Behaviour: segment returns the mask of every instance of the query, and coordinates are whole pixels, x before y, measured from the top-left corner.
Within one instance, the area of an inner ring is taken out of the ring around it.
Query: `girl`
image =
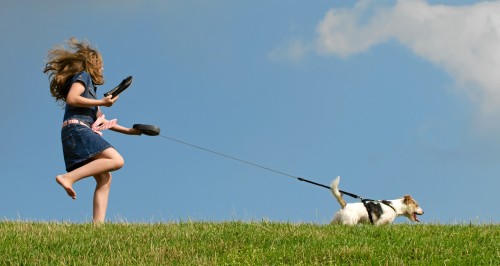
[[[62,146],[67,173],[56,176],[57,183],[62,186],[72,199],[76,199],[76,193],[71,185],[79,180],[91,176],[97,181],[93,201],[93,223],[104,223],[112,177],[111,172],[119,169],[125,164],[122,156],[106,141],[102,138],[100,130],[108,129],[125,134],[134,135],[141,135],[140,130],[124,127],[117,124],[115,119],[110,121],[106,120],[100,110],[99,106],[111,107],[119,97],[111,98],[111,95],[101,99],[97,99],[96,85],[104,84],[103,73],[103,64],[101,54],[86,42],[80,42],[73,37],[67,41],[69,49],[63,47],[50,50],[48,54],[48,60],[43,72],[49,74],[51,95],[58,101],[65,102],[65,110],[61,133]]]

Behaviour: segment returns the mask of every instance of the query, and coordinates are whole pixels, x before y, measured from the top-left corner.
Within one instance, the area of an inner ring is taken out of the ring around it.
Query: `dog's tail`
[[[341,208],[344,208],[346,205],[346,203],[341,194],[338,188],[338,187],[340,180],[340,176],[339,176],[334,180],[332,181],[331,186],[331,191],[334,196],[337,200],[338,202],[341,206]]]

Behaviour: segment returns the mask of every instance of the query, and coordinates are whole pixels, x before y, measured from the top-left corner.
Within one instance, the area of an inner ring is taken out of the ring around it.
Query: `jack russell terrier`
[[[396,217],[404,215],[405,216],[412,221],[419,222],[417,215],[421,215],[425,212],[420,208],[418,204],[410,195],[406,195],[402,198],[391,200],[362,200],[362,202],[346,204],[338,187],[340,181],[340,177],[337,177],[331,184],[331,191],[339,203],[341,208],[334,216],[331,224],[336,224],[353,225],[363,223],[371,223],[375,225],[379,225],[392,223]]]

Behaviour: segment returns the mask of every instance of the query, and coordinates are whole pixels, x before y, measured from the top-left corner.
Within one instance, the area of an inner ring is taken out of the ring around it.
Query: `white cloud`
[[[320,53],[325,54],[334,54],[343,57],[362,52],[368,49],[372,46],[385,41],[389,38],[388,28],[381,25],[380,20],[381,13],[387,12],[381,8],[377,11],[378,14],[371,18],[370,23],[362,26],[360,22],[366,15],[371,8],[371,1],[364,0],[359,2],[351,9],[333,9],[327,12],[324,18],[320,23],[317,29],[319,36],[317,40],[317,48]]]
[[[297,39],[293,39],[295,40],[289,42],[288,45],[279,47],[274,49],[268,54],[268,58],[273,61],[277,62],[282,61],[290,62],[296,64],[298,64],[310,49],[310,47],[302,41]]]
[[[472,5],[462,6],[431,5],[423,0],[400,0],[390,7],[376,7],[377,1],[361,0],[352,8],[335,9],[329,10],[317,28],[318,37],[315,41],[316,52],[323,55],[335,55],[341,57],[346,57],[363,52],[375,45],[380,44],[390,39],[395,39],[421,57],[445,69],[466,91],[471,98],[479,103],[482,111],[490,114],[500,111],[500,1],[483,2]]]

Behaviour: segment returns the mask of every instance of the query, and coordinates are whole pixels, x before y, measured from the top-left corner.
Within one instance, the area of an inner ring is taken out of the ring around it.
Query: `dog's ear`
[[[405,195],[404,198],[403,202],[406,204],[407,204],[412,201],[413,201],[412,197],[409,195]]]

